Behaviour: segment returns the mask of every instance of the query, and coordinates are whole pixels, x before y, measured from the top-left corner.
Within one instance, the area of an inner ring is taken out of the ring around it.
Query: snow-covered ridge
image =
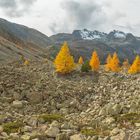
[[[102,32],[96,31],[90,31],[86,29],[82,29],[84,30],[80,30],[80,34],[82,38],[82,39],[87,40],[100,39],[106,36],[106,34]]]
[[[112,31],[108,34],[103,32],[95,31],[97,30],[93,31],[90,31],[86,29],[82,29],[84,30],[78,30],[79,33],[82,39],[87,40],[91,40],[98,39],[96,40],[101,39],[99,40],[104,39],[105,41],[108,37],[114,39],[112,38],[116,39],[114,38],[119,39],[125,39],[127,37],[127,33],[125,33],[121,31],[116,30]]]

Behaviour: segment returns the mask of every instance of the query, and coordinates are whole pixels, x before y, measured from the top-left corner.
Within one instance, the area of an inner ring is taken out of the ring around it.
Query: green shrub
[[[81,70],[83,72],[88,72],[92,69],[91,68],[89,64],[89,61],[87,61],[82,65]]]

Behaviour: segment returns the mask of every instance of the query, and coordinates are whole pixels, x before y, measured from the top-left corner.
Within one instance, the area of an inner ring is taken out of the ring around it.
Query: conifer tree
[[[112,58],[110,54],[109,54],[106,60],[105,70],[108,71],[112,70],[111,69],[111,66],[110,66]]]
[[[29,61],[27,60],[25,60],[24,65],[27,66],[29,65]]]
[[[140,72],[140,57],[138,56],[137,55],[133,63],[128,71],[129,74],[135,74]]]
[[[67,42],[64,42],[63,47],[62,45],[61,49],[56,57],[55,62],[54,60],[55,69],[56,67],[56,72],[63,74],[65,74],[69,73],[73,71],[75,67],[75,65],[74,61],[73,56],[70,55],[70,53]]]
[[[82,57],[80,57],[78,61],[78,64],[83,64],[84,62]]]
[[[98,55],[96,51],[94,51],[92,55],[91,59],[89,63],[91,67],[92,71],[98,72],[100,65],[100,61]]]
[[[119,59],[116,52],[113,54],[113,57],[110,63],[110,67],[111,71],[115,72],[119,72],[120,71],[119,60]]]

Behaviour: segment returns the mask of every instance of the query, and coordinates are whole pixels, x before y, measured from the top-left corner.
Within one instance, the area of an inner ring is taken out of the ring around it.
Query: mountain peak
[[[108,34],[109,38],[112,37],[110,38],[119,39],[125,39],[127,35],[127,34],[121,31],[118,30],[114,30],[112,31]]]
[[[74,34],[77,38],[79,36],[81,39],[86,40],[91,40],[105,38],[107,34],[106,33],[97,31],[98,30],[91,31],[87,29],[83,29],[81,30],[76,30],[73,32],[73,36]]]

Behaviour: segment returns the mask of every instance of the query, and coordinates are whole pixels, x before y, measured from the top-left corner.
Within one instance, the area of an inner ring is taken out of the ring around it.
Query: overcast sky
[[[0,0],[0,17],[18,23],[37,29],[42,32],[49,36],[50,35],[55,34],[61,32],[67,32],[71,33],[75,29],[81,29],[86,28],[92,30],[97,30],[101,31],[108,32],[114,29],[123,31],[127,32],[131,32],[136,35],[140,36],[140,0]]]

